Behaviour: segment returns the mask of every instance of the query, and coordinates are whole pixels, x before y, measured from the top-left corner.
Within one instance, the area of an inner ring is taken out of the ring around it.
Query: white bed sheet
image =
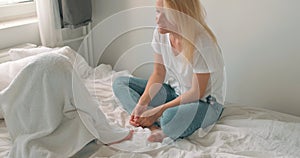
[[[122,75],[129,75],[125,72],[117,72],[112,71],[110,66],[106,65],[100,65],[95,69],[93,74],[85,79],[85,83],[92,96],[102,103],[100,107],[112,124],[117,124],[123,127],[132,128],[136,131],[132,140],[128,141],[112,146],[97,145],[96,143],[92,143],[75,156],[82,158],[87,157],[93,158],[112,157],[114,158],[119,157],[139,157],[143,158],[154,157],[168,157],[172,158],[181,157],[213,157],[264,157],[284,157],[295,158],[300,157],[300,117],[289,115],[268,110],[251,107],[235,106],[226,106],[220,121],[214,126],[208,135],[201,137],[201,130],[196,131],[192,136],[182,139],[166,146],[160,143],[151,143],[145,140],[150,133],[149,129],[135,128],[128,124],[129,116],[120,106],[113,94],[111,86],[112,80],[116,77]],[[11,146],[11,142],[4,120],[0,120],[0,158],[7,156]]]
[[[9,134],[7,129],[5,125],[5,121],[2,119],[0,119],[0,157],[3,158],[7,156],[8,156],[9,151],[11,147],[11,142]]]
[[[197,131],[191,136],[186,139],[179,140],[171,145],[160,148],[159,142],[152,144],[153,150],[149,148],[149,144],[145,139],[149,134],[149,130],[135,129],[141,133],[135,134],[133,140],[122,143],[127,145],[127,150],[134,148],[136,152],[126,152],[123,145],[122,151],[112,147],[94,144],[89,147],[86,147],[93,150],[85,149],[85,152],[78,157],[84,157],[91,154],[90,158],[109,157],[115,158],[120,157],[140,157],[144,158],[155,157],[168,157],[172,158],[179,157],[197,157],[201,158],[212,157],[210,158],[219,157],[254,157],[269,158],[282,157],[295,158],[300,157],[300,118],[284,114],[263,109],[249,107],[235,106],[230,106],[225,108],[223,115],[220,121],[215,125],[210,133],[204,137],[200,138]],[[0,120],[0,158],[4,157],[8,154],[11,144],[9,136],[3,120]],[[124,111],[119,107],[111,108],[107,107],[103,109],[107,112],[109,118],[126,127],[128,117],[125,111]],[[148,152],[138,152],[138,148],[144,150],[148,146]]]
[[[284,114],[263,109],[249,107],[235,106],[231,106],[225,108],[222,118],[213,128],[209,134],[204,137],[198,137],[199,131],[196,131],[193,135],[186,139],[179,140],[168,147],[160,148],[156,150],[143,153],[137,153],[122,152],[103,146],[91,157],[101,157],[105,156],[110,157],[133,157],[195,157],[212,157],[260,157],[265,158],[284,157],[295,158],[300,157],[300,118]],[[115,118],[120,118],[119,114],[115,112]],[[130,143],[135,144],[138,139],[136,138]],[[130,144],[128,141],[126,146],[130,149]],[[115,111],[123,111],[117,107]],[[142,136],[140,135],[141,139],[146,139]],[[139,142],[141,149],[143,145]],[[147,130],[144,136],[148,135]]]
[[[90,158],[109,157],[140,157],[144,158],[153,157],[171,157],[169,158],[178,157],[202,157],[204,158],[209,157],[213,158],[218,157],[258,157],[267,158],[282,157],[295,158],[300,157],[300,117],[295,116],[259,108],[242,106],[236,105],[226,106],[222,116],[218,123],[212,129],[208,135],[201,137],[201,130],[197,131],[191,136],[186,139],[179,140],[169,145],[165,146],[160,143],[151,143],[145,140],[150,133],[148,129],[135,128],[128,124],[129,116],[120,106],[115,100],[110,85],[112,78],[107,77],[100,80],[91,81],[87,81],[86,86],[94,88],[88,88],[95,97],[103,103],[101,108],[109,119],[114,123],[118,124],[123,127],[132,128],[137,131],[134,135],[132,140],[121,143],[112,147],[104,146],[100,146],[98,150]]]

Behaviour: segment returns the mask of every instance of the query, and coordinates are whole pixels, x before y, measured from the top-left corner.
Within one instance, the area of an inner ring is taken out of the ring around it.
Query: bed
[[[264,157],[284,157],[295,158],[300,157],[300,117],[295,116],[259,108],[242,106],[238,105],[226,105],[221,119],[214,125],[208,135],[202,135],[203,131],[199,130],[189,137],[185,139],[181,139],[174,142],[167,138],[161,143],[150,143],[145,139],[150,135],[150,131],[146,128],[134,127],[128,124],[129,116],[121,107],[120,104],[116,99],[113,94],[111,86],[112,81],[115,77],[125,75],[131,75],[126,71],[114,72],[110,65],[101,64],[94,69],[92,79],[86,76],[84,83],[91,95],[101,103],[99,107],[104,113],[111,123],[119,126],[133,129],[135,132],[132,139],[121,143],[109,146],[104,145],[96,141],[92,141],[72,157],[88,158],[111,157],[139,157],[143,158],[156,157],[168,157],[172,158],[179,157],[213,157]],[[6,157],[10,151],[11,143],[9,134],[5,124],[5,119],[0,119],[0,157]],[[23,54],[19,58],[27,56]],[[20,50],[16,52],[20,53]]]

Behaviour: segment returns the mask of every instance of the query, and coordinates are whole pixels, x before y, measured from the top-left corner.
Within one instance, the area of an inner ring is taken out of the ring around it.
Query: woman
[[[209,126],[214,124],[219,118],[223,110],[224,94],[224,66],[222,56],[217,44],[217,40],[212,32],[204,21],[204,11],[201,6],[199,0],[190,0],[186,1],[178,0],[156,0],[156,6],[157,10],[156,17],[157,27],[154,32],[153,37],[152,46],[155,52],[154,56],[155,60],[154,69],[152,74],[148,80],[131,77],[119,77],[114,81],[113,88],[115,94],[127,112],[131,113],[130,124],[136,126],[149,127],[153,133],[149,136],[148,140],[154,142],[160,142],[167,136],[175,140],[179,138],[187,137],[200,128],[204,129]]]

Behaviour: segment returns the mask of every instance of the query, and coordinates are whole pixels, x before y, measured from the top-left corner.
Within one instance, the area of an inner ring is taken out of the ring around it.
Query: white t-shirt
[[[225,69],[222,55],[220,50],[218,46],[208,35],[203,33],[195,42],[196,49],[194,53],[193,59],[193,63],[188,62],[183,53],[175,55],[169,39],[169,34],[160,34],[156,28],[153,34],[152,46],[155,52],[156,53],[162,55],[164,65],[166,69],[166,75],[165,82],[175,89],[175,92],[179,95],[183,94],[191,88],[193,75],[195,73],[210,73],[210,78],[206,89],[205,94],[201,100],[205,101],[205,98],[210,95],[216,98],[218,103],[224,104],[225,96]]]

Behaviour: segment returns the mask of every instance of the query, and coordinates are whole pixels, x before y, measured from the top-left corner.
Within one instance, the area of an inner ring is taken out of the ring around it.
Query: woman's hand
[[[149,126],[153,125],[154,122],[158,120],[157,119],[161,116],[162,116],[162,115],[164,111],[163,106],[158,106],[160,107],[156,107],[152,109],[146,111],[138,118],[137,123],[141,126],[145,127],[149,127]]]
[[[142,114],[142,113],[146,111],[148,106],[146,105],[142,105],[138,103],[132,112],[129,123],[132,125],[138,127],[136,126],[140,126],[137,122],[137,121],[140,117]]]

